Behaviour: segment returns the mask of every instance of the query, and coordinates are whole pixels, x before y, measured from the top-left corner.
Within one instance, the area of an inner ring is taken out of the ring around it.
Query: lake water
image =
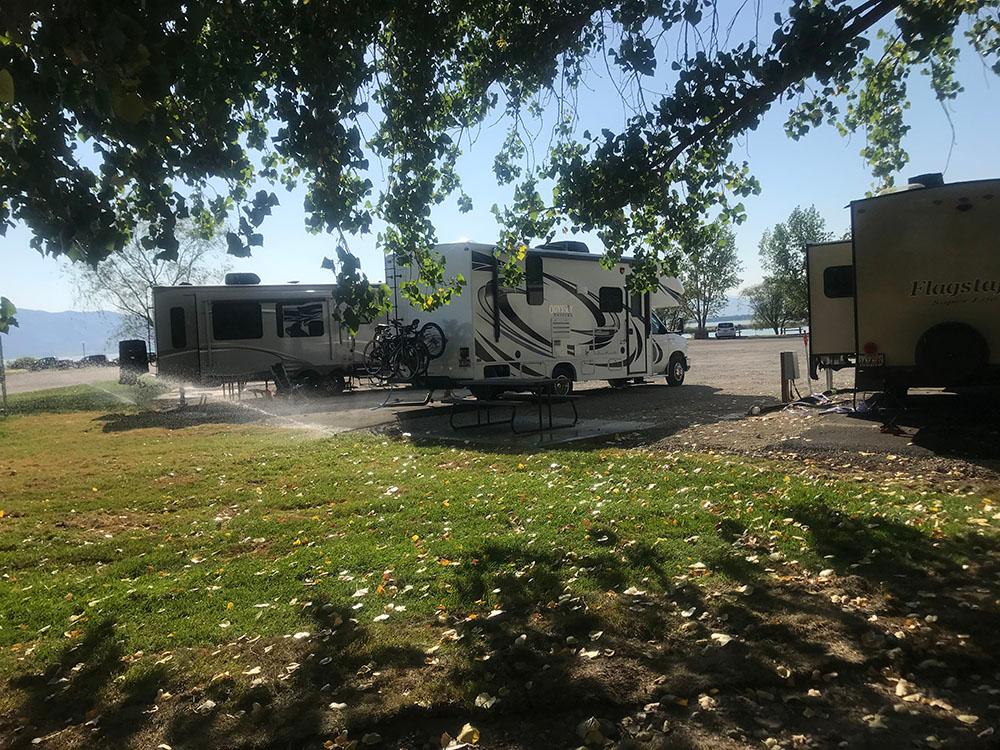
[[[742,320],[724,321],[731,322],[740,327],[739,333],[739,337],[771,336],[775,335],[772,329],[763,329],[751,327],[751,322],[748,318],[747,320]],[[709,320],[707,324],[710,330],[709,337],[715,339],[714,328],[718,322]],[[793,336],[802,336],[793,329],[788,335]],[[689,333],[685,336],[693,339],[693,334]]]

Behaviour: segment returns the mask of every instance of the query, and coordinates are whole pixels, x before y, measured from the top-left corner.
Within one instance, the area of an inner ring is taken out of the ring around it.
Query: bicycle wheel
[[[418,339],[410,344],[414,351],[415,360],[417,367],[414,380],[427,374],[431,357],[428,352],[426,345]]]
[[[421,360],[418,350],[412,346],[404,344],[394,350],[389,356],[388,379],[400,382],[408,382],[421,374]]]
[[[443,330],[438,324],[432,322],[426,324],[420,329],[419,336],[426,349],[430,359],[435,359],[441,356],[445,350],[446,340]]]
[[[379,339],[373,339],[367,345],[364,352],[364,364],[366,372],[370,377],[377,378],[381,378],[383,372],[387,365],[386,360],[384,343]]]

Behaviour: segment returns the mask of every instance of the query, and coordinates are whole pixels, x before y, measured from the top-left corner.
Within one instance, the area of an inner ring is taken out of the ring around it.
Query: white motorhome
[[[158,375],[187,382],[211,385],[227,380],[251,381],[274,377],[271,368],[280,362],[292,381],[318,389],[341,390],[346,377],[362,365],[364,345],[370,335],[370,326],[358,331],[359,341],[331,316],[333,285],[258,285],[254,275],[229,274],[226,285],[204,286],[183,285],[153,288],[153,299]]]
[[[1000,179],[944,184],[939,174],[915,177],[906,188],[851,202],[852,240],[807,247],[810,311],[810,367],[815,378],[817,368],[855,366],[858,389],[883,389],[902,394],[910,387],[954,387],[973,384],[1000,384]]]
[[[438,323],[446,335],[445,353],[430,362],[427,377],[431,384],[451,384],[464,380],[498,377],[552,377],[565,381],[559,390],[569,391],[573,381],[606,380],[617,386],[655,376],[665,376],[670,385],[680,385],[690,364],[683,334],[667,330],[653,310],[679,306],[683,289],[678,280],[664,277],[655,293],[630,293],[626,286],[632,262],[625,258],[608,269],[581,242],[556,242],[526,251],[522,284],[515,288],[502,285],[493,245],[473,243],[439,244],[434,250],[443,257],[448,278],[461,274],[467,283],[448,305],[429,313],[412,307],[399,291],[400,284],[417,276],[414,267],[397,265],[393,256],[386,257],[386,277],[393,291],[396,318]]]

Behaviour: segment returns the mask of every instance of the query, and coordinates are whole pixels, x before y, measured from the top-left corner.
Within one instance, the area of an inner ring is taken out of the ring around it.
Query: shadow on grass
[[[741,396],[721,393],[720,389],[703,385],[688,385],[675,389],[657,382],[623,388],[589,388],[578,392],[577,408],[580,430],[600,431],[603,425],[608,426],[606,431],[577,439],[577,433],[570,427],[543,432],[544,442],[540,442],[539,433],[513,434],[509,425],[501,423],[492,427],[451,430],[446,409],[429,416],[424,412],[398,413],[394,431],[406,431],[409,440],[417,445],[434,447],[467,444],[502,454],[513,455],[545,451],[553,449],[587,451],[612,445],[622,448],[648,446],[695,425],[711,425],[744,416],[752,406],[774,401],[770,397]],[[537,414],[534,404],[521,403],[517,411],[519,429],[531,429]],[[642,422],[642,429],[615,432],[613,422]],[[553,406],[553,418],[557,424],[566,422],[568,414],[566,405]],[[472,414],[465,417],[473,422]]]
[[[145,712],[154,702],[160,689],[166,689],[168,682],[166,670],[161,666],[152,666],[126,680],[121,679],[128,665],[119,640],[115,635],[113,622],[106,619],[89,626],[79,641],[65,647],[42,672],[19,677],[11,681],[10,688],[23,697],[17,712],[24,726],[11,740],[11,747],[34,747],[33,739],[57,734],[68,726],[82,725],[82,734],[90,740],[116,746],[126,742],[149,719]],[[107,702],[108,689],[115,683],[121,684],[113,701]]]
[[[775,553],[770,538],[727,518],[717,521],[718,545],[701,559],[713,575],[705,583],[694,581],[683,564],[655,545],[634,544],[603,527],[593,527],[583,550],[538,549],[526,544],[489,544],[467,551],[449,582],[465,610],[422,630],[418,645],[405,632],[371,631],[350,620],[351,609],[316,597],[311,638],[278,640],[270,657],[268,682],[254,687],[226,676],[200,688],[171,688],[179,694],[154,714],[147,709],[170,676],[155,672],[127,682],[108,706],[102,697],[123,671],[123,657],[109,624],[94,625],[77,647],[69,648],[45,671],[11,686],[24,697],[19,712],[35,733],[18,735],[21,743],[101,713],[96,729],[84,728],[89,746],[118,747],[141,730],[174,747],[265,748],[319,747],[346,728],[353,739],[376,730],[384,747],[424,748],[469,720],[482,731],[482,747],[572,747],[581,744],[575,728],[587,716],[600,718],[602,735],[630,747],[745,747],[773,737],[789,744],[799,734],[821,747],[911,746],[934,734],[945,746],[990,747],[994,738],[977,734],[987,728],[1000,633],[995,584],[1000,565],[1000,543],[991,537],[933,539],[911,527],[884,518],[848,516],[817,502],[790,506],[785,512],[803,524],[802,535],[838,574],[832,577],[807,576]],[[915,692],[954,707],[950,711],[896,696],[894,680],[903,677]],[[585,597],[574,594],[577,580],[605,593]],[[957,720],[958,713],[983,717],[970,727]],[[441,638],[441,648],[429,658],[425,647]],[[198,711],[208,698],[218,705]],[[723,574],[730,582],[711,583]]]
[[[96,417],[94,421],[103,424],[102,430],[107,433],[122,432],[138,429],[155,428],[171,430],[182,429],[205,424],[247,424],[266,420],[270,416],[234,404],[221,402],[211,402],[203,405],[189,404],[182,407],[174,406],[167,408],[125,412],[112,412]]]

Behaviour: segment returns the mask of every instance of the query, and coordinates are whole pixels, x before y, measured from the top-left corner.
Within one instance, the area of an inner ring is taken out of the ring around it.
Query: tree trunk
[[[702,310],[698,311],[696,329],[694,335],[695,339],[709,339],[707,328],[707,317],[708,313],[707,306]]]

